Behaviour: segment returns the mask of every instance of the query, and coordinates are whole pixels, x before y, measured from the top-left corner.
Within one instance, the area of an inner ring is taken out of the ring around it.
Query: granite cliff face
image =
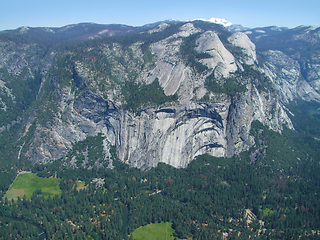
[[[319,59],[320,53],[319,49],[320,31],[320,27],[304,26],[300,26],[293,29],[270,27],[255,29],[249,31],[245,31],[250,38],[256,45],[261,57],[264,66],[263,71],[268,75],[275,85],[281,99],[281,101],[286,103],[295,99],[300,98],[309,101],[319,101],[319,84],[320,74],[319,76],[320,63]]]
[[[279,94],[281,100],[285,103],[293,100],[297,98],[301,98],[308,101],[320,101],[319,88],[319,78],[309,79],[312,81],[309,81],[303,77],[301,72],[301,68],[298,61],[291,58],[287,55],[279,51],[270,50],[262,53],[268,59],[265,65],[264,70],[267,76],[272,80],[276,87]],[[313,71],[318,67],[314,67]]]
[[[65,156],[74,143],[101,132],[107,143],[104,148],[114,144],[120,160],[132,166],[146,170],[156,166],[160,162],[166,163],[178,168],[185,167],[197,156],[205,153],[219,157],[230,157],[248,149],[255,144],[250,134],[251,121],[258,120],[273,130],[280,132],[284,126],[294,128],[285,110],[285,104],[297,98],[320,101],[319,90],[320,81],[318,65],[309,65],[309,79],[304,79],[302,69],[298,61],[278,50],[272,50],[257,52],[255,45],[245,33],[230,33],[219,25],[197,22],[175,24],[162,24],[152,29],[143,29],[129,40],[122,36],[113,39],[92,33],[94,40],[87,40],[82,44],[53,49],[49,48],[39,58],[38,70],[41,74],[41,81],[31,110],[23,115],[23,129],[19,136],[24,141],[19,151],[35,163],[47,163]],[[9,64],[10,55],[7,46],[16,43],[12,40],[1,44],[1,67],[6,70],[1,73],[1,90],[3,95],[8,95],[10,83],[10,76],[16,75],[36,60],[22,57],[32,53],[29,49],[39,47],[39,42],[24,48],[25,54],[18,54],[25,64],[16,61]],[[138,110],[128,109],[130,99],[137,99],[133,88],[126,92],[124,86],[129,85],[138,88],[141,95],[143,88],[157,80],[164,94],[168,96],[177,95],[177,101],[148,102],[141,104]],[[30,70],[29,78],[35,79],[35,74]],[[109,156],[109,152],[105,149],[105,154]],[[263,56],[263,61],[256,56]],[[189,51],[182,51],[188,47]]]

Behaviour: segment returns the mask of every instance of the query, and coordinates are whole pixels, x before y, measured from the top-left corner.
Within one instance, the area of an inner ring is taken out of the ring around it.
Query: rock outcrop
[[[47,163],[65,156],[75,143],[89,136],[96,136],[99,132],[104,136],[103,150],[110,160],[110,153],[107,148],[114,144],[120,160],[134,167],[148,169],[156,166],[160,162],[166,163],[178,168],[186,167],[196,156],[207,153],[217,157],[230,157],[248,149],[255,144],[250,134],[251,121],[258,120],[271,129],[281,132],[284,125],[294,128],[283,106],[290,101],[298,98],[320,101],[319,88],[319,69],[316,61],[308,63],[308,79],[305,78],[301,63],[294,58],[278,50],[270,50],[257,53],[255,46],[245,33],[228,34],[219,28],[203,29],[195,23],[190,22],[179,25],[174,32],[169,23],[162,24],[146,31],[145,36],[154,36],[160,40],[149,39],[145,42],[135,35],[138,41],[123,44],[123,39],[115,42],[92,42],[62,51],[56,50],[48,53],[43,60],[45,64],[38,67],[42,75],[41,84],[37,98],[39,109],[50,109],[53,117],[45,123],[33,119],[42,119],[38,111],[33,111],[32,116],[28,118],[26,132],[32,124],[35,130],[24,153],[35,163]],[[125,109],[126,103],[121,89],[128,81],[141,86],[152,83],[157,78],[166,96],[176,94],[179,99],[175,102],[144,105],[137,113]],[[7,69],[8,74],[21,74],[23,69],[28,70],[29,62],[36,63],[35,59],[30,57],[33,49],[38,49],[36,44],[18,48],[15,52],[28,51],[14,62],[14,51],[10,51],[6,48],[14,43],[0,43],[1,55],[0,66]],[[181,58],[181,45],[191,36],[197,36],[190,50],[194,55],[193,63],[189,63]],[[13,97],[11,89],[5,85],[10,80],[0,79],[2,92]],[[217,85],[217,90],[206,85],[209,77]],[[198,72],[192,64],[202,65],[204,71]],[[230,86],[224,86],[231,82],[242,90],[237,91]],[[34,75],[30,69],[26,76],[30,77]],[[262,56],[264,60],[260,62],[257,55]],[[53,99],[55,107],[50,108]],[[51,98],[45,98],[50,94]]]
[[[318,86],[320,82],[320,78],[312,78],[312,80],[308,82],[304,78],[301,72],[301,68],[299,62],[291,58],[285,54],[280,51],[269,50],[269,51],[263,53],[267,60],[265,66],[263,70],[267,76],[271,79],[275,86],[279,94],[280,98],[282,102],[287,103],[297,98],[301,98],[308,101],[320,101],[320,96],[317,85]]]
[[[104,99],[98,95],[88,91],[64,108],[62,116],[66,121],[56,121],[51,131],[38,128],[39,133],[46,131],[47,137],[47,144],[43,143],[40,147],[33,149],[29,156],[33,159],[44,162],[59,158],[65,155],[67,150],[74,142],[82,140],[87,136],[93,136],[100,132],[104,134],[109,143],[116,146],[119,158],[131,166],[146,169],[157,166],[159,162],[166,163],[178,168],[187,166],[196,156],[206,153],[218,157],[230,157],[250,148],[255,143],[249,134],[252,120],[258,120],[278,131],[282,129],[282,124],[287,124],[292,128],[290,120],[279,104],[273,116],[271,112],[275,103],[266,101],[266,95],[260,95],[256,89],[251,89],[237,99],[225,101],[220,103],[200,103],[192,102],[188,104],[161,108],[148,108],[142,111],[139,116],[118,107],[112,102]],[[33,141],[43,142],[39,137]],[[54,151],[51,145],[55,146]]]
[[[238,47],[240,47],[243,51],[244,56],[241,56],[244,63],[248,65],[253,65],[257,62],[256,49],[255,45],[254,45],[246,34],[239,32],[237,33],[235,33],[227,39],[235,46]]]
[[[204,52],[210,54],[212,58],[203,59],[201,62],[209,68],[212,69],[216,69],[215,73],[219,74],[217,77],[221,74],[224,78],[229,77],[229,73],[235,72],[237,69],[234,56],[227,50],[219,38],[217,34],[211,31],[207,31],[198,38],[196,42],[197,45],[196,50],[199,52]]]

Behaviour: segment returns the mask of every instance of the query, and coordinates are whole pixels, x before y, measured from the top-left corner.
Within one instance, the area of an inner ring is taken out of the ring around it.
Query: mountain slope
[[[290,101],[296,98],[301,98],[309,101],[313,100],[320,101],[319,88],[319,68],[320,64],[319,59],[320,50],[319,46],[320,34],[320,27],[302,26],[293,29],[289,29],[273,27],[254,29],[246,32],[250,38],[256,45],[259,54],[265,63],[266,74],[275,82],[282,95],[281,97],[284,102]]]
[[[166,22],[159,25],[140,28],[118,25],[79,24],[56,29],[26,28],[1,33],[0,67],[1,71],[1,141],[11,134],[10,151],[4,149],[4,155],[17,159],[26,157],[34,163],[47,163],[65,157],[76,142],[101,133],[104,139],[104,156],[94,162],[92,168],[111,155],[110,150],[113,145],[121,161],[138,168],[149,169],[163,162],[178,168],[187,166],[195,157],[206,153],[218,157],[230,157],[249,149],[256,143],[250,134],[251,124],[256,119],[275,131],[281,132],[284,125],[293,129],[291,121],[287,114],[285,104],[294,99],[320,100],[317,86],[319,82],[317,65],[298,55],[305,48],[317,46],[319,39],[303,40],[306,46],[296,51],[277,49],[269,44],[270,49],[264,49],[263,37],[248,38],[251,34],[238,33],[232,34],[221,25],[199,21],[187,22]],[[65,163],[70,166],[82,165],[84,156]],[[308,38],[311,30],[300,33],[300,39]],[[301,66],[308,66],[307,70]]]

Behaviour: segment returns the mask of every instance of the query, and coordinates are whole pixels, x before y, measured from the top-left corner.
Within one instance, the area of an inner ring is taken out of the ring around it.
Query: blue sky
[[[187,20],[200,18],[209,19],[213,17],[218,18],[224,18],[233,23],[240,24],[247,27],[256,27],[276,25],[292,28],[301,25],[309,25],[320,26],[320,13],[319,15],[320,4],[320,0],[270,0],[266,1],[258,0],[222,0],[218,1],[214,0],[191,0],[165,0],[159,1],[147,0],[114,0],[110,1],[106,0],[57,0],[53,1],[35,0],[2,0],[0,16],[0,30],[13,29],[23,26],[38,27],[58,27],[70,24],[85,22],[92,22],[104,24],[118,23],[134,26],[138,26],[167,19]]]

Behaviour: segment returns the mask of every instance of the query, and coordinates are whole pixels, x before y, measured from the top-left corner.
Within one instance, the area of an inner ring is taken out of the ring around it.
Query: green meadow
[[[263,215],[266,216],[270,216],[268,215],[274,214],[275,211],[273,210],[268,209],[270,208],[265,208],[263,211]]]
[[[4,196],[4,199],[6,196],[9,200],[13,199],[17,199],[18,197],[23,198],[25,194],[27,199],[31,199],[32,194],[36,191],[41,189],[41,194],[39,190],[39,195],[41,195],[45,197],[46,198],[50,196],[52,197],[56,195],[61,195],[61,191],[59,187],[59,180],[60,179],[51,177],[49,178],[43,178],[39,177],[34,173],[25,173],[27,174],[22,174],[18,176],[10,188]]]
[[[86,189],[86,186],[84,181],[77,180],[76,183],[76,190],[79,191],[83,189]]]
[[[173,233],[176,231],[171,227],[172,223],[168,222],[162,222],[160,223],[149,224],[135,230],[131,235],[132,239],[135,240],[165,240],[174,240]]]

